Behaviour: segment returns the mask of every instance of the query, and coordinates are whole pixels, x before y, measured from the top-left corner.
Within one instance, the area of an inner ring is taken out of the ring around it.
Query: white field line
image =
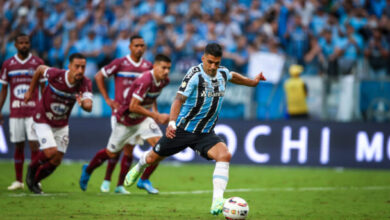
[[[390,190],[390,186],[368,186],[358,187],[353,186],[349,187],[295,187],[297,188],[291,187],[284,187],[262,188],[250,188],[232,189],[228,189],[224,192],[291,192],[298,191],[296,192],[314,191],[312,192],[319,191],[345,191],[350,190],[367,191],[371,191]],[[26,196],[35,197],[41,197],[62,196],[68,196],[74,193],[45,193],[40,195],[29,193],[13,193],[7,195],[10,197],[28,197]],[[177,195],[200,194],[210,194],[214,191],[210,190],[196,190],[192,191],[181,191],[161,192],[158,194],[163,195]],[[98,193],[98,195],[119,195],[121,194],[107,193]]]

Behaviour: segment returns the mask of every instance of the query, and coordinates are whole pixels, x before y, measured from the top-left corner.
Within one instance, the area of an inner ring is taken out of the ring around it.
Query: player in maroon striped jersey
[[[10,141],[15,144],[14,160],[16,179],[8,188],[8,190],[24,189],[23,179],[24,149],[25,141],[25,137],[27,137],[31,151],[31,159],[33,160],[37,154],[39,149],[39,144],[36,136],[32,129],[33,120],[32,116],[39,100],[38,91],[36,90],[32,95],[32,99],[26,103],[23,101],[24,97],[24,93],[28,90],[34,72],[38,66],[43,64],[43,62],[40,58],[35,56],[30,53],[30,38],[25,34],[18,34],[15,38],[15,46],[18,52],[12,57],[5,61],[2,65],[0,76],[0,83],[3,85],[0,93],[0,113],[6,99],[9,85],[10,89],[10,117],[9,121]],[[41,88],[43,91],[45,79],[41,79]],[[1,113],[0,114],[0,123],[4,122],[3,121]]]
[[[111,126],[113,130],[117,122],[115,114],[119,107],[119,106],[123,104],[129,93],[129,90],[134,80],[141,76],[143,72],[153,69],[152,63],[144,59],[143,55],[145,51],[145,44],[143,39],[140,35],[135,35],[130,38],[129,50],[130,48],[130,54],[121,58],[115,59],[110,63],[102,68],[95,76],[96,82],[100,91],[106,102],[112,109]],[[123,187],[123,179],[130,167],[134,156],[132,154],[135,143],[125,143],[123,150],[123,155],[121,161],[121,166],[117,186],[114,192],[127,194],[127,192]],[[100,188],[102,192],[110,192],[111,176],[120,156],[120,151],[117,155],[107,160],[107,166],[104,180]],[[140,180],[139,187],[145,189],[150,193],[156,193],[159,191],[154,188],[148,179],[150,175],[157,166],[152,166],[146,169]],[[104,82],[105,78],[109,78],[114,76],[115,84],[115,96],[114,100],[109,98]]]
[[[142,144],[144,139],[153,147],[161,137],[162,133],[156,122],[163,124],[168,122],[169,114],[160,114],[157,110],[156,100],[162,90],[169,82],[168,75],[170,71],[171,63],[170,59],[164,55],[160,54],[156,56],[153,70],[145,72],[142,76],[135,80],[132,85],[125,100],[118,108],[116,115],[117,122],[113,129],[106,148],[99,151],[89,163],[84,165],[82,170],[82,174],[80,178],[80,188],[85,192],[91,173],[106,160],[110,158],[117,157],[126,143],[135,144]],[[126,191],[119,192],[124,189],[123,184],[125,176],[124,174],[119,181],[118,186],[115,191],[118,193],[129,193]]]
[[[26,183],[31,191],[38,194],[43,192],[37,183],[51,174],[60,164],[68,146],[69,140],[69,131],[68,122],[71,111],[76,102],[80,105],[83,110],[90,112],[92,109],[92,82],[84,75],[86,63],[86,59],[82,54],[74,53],[69,57],[69,70],[64,70],[41,65],[35,72],[29,88],[24,97],[25,102],[31,100],[39,78],[43,76],[48,79],[48,85],[43,94],[34,114],[34,122],[33,127],[37,135],[41,150],[35,159],[30,163],[27,174]]]

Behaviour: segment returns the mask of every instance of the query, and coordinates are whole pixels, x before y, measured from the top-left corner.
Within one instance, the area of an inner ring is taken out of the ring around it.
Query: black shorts
[[[205,133],[197,134],[188,132],[181,128],[177,128],[176,133],[176,137],[172,139],[168,138],[164,135],[159,141],[153,149],[154,152],[161,156],[166,157],[170,156],[179,152],[183,150],[187,147],[191,148],[199,155],[203,157],[208,160],[212,160],[207,155],[207,151],[215,145],[220,142],[224,142],[224,140],[218,136],[213,131],[210,133]]]

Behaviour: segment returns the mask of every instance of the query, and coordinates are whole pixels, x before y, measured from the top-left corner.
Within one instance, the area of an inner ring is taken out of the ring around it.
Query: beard
[[[25,50],[21,50],[17,51],[24,57],[27,57],[30,51],[29,49],[23,49]]]

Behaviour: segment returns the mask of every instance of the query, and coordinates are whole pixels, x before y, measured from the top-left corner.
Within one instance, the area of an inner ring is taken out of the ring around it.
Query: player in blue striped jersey
[[[265,79],[262,73],[258,74],[254,79],[250,79],[235,72],[231,72],[227,69],[219,66],[222,56],[222,48],[219,44],[211,43],[206,46],[204,55],[202,57],[202,63],[190,69],[184,78],[174,101],[171,107],[170,117],[170,121],[165,134],[153,149],[142,156],[136,166],[130,170],[125,179],[125,186],[131,186],[147,166],[157,163],[167,157],[179,152],[189,146],[200,155],[209,160],[215,160],[216,164],[213,176],[213,199],[211,209],[212,214],[217,215],[222,212],[223,202],[224,202],[223,195],[228,181],[229,165],[231,156],[225,143],[220,137],[216,135],[213,129],[216,123],[221,107],[227,83],[231,82],[235,84],[256,87],[260,81]]]

